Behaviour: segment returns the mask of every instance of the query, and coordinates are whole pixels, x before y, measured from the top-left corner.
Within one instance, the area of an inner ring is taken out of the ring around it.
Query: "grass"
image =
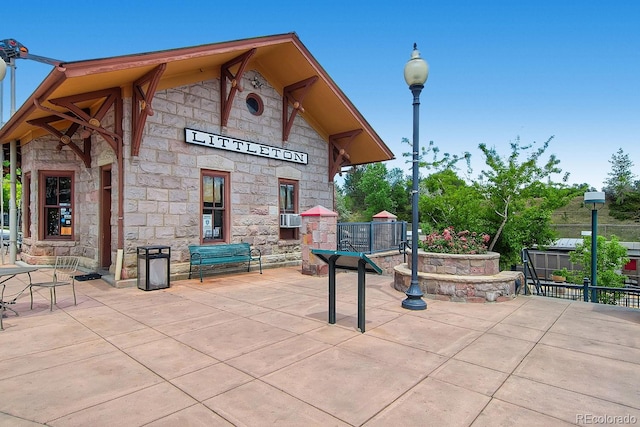
[[[585,206],[583,202],[583,197],[579,196],[572,200],[568,205],[557,210],[552,215],[552,222],[560,237],[575,238],[581,238],[581,231],[591,231],[591,219],[592,211],[590,206]],[[617,236],[621,241],[640,241],[640,223],[632,220],[618,220],[610,216],[608,204],[606,204],[598,209],[598,234],[609,237],[613,234]]]

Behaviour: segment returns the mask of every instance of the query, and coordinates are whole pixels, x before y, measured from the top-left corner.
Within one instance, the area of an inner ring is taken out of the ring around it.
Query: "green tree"
[[[622,204],[612,203],[609,207],[609,215],[619,220],[624,221],[631,220],[636,222],[640,222],[640,191],[634,191],[627,193]]]
[[[418,158],[418,167],[436,171],[436,172],[450,169],[457,170],[457,165],[460,161],[465,160],[469,172],[471,171],[470,164],[470,160],[471,156],[469,152],[465,152],[461,155],[453,154],[447,152],[440,154],[440,150],[434,143],[434,141],[430,141],[426,147],[421,147],[421,152]],[[407,163],[413,163],[413,153],[407,153],[403,153],[403,157],[408,158]],[[402,138],[402,143],[411,144],[407,138]]]
[[[517,263],[521,249],[536,244],[542,246],[549,244],[554,236],[551,226],[551,209],[548,199],[535,196],[562,188],[567,188],[566,184],[554,184],[551,179],[556,174],[561,174],[562,170],[558,166],[560,162],[553,153],[544,161],[543,156],[553,138],[552,136],[539,147],[533,147],[536,143],[521,145],[519,137],[511,145],[511,152],[508,157],[503,157],[493,148],[488,148],[486,144],[480,144],[479,148],[484,155],[488,169],[483,170],[476,183],[484,196],[486,204],[486,221],[489,228],[484,231],[493,235],[488,250],[499,252],[501,256],[501,265],[507,266]],[[565,174],[562,179],[565,183],[569,175]]]
[[[386,165],[382,163],[375,163],[354,167],[347,176],[341,192],[345,199],[341,209],[345,216],[344,220],[352,222],[370,221],[373,215],[384,210],[394,213],[399,202],[405,207],[407,195],[405,191],[406,183],[402,178],[401,170],[393,170],[391,175],[387,170]]]
[[[608,174],[608,178],[604,182],[605,186],[603,190],[612,201],[619,205],[623,204],[627,195],[634,190],[634,181],[636,176],[632,173],[632,168],[634,164],[626,153],[620,148],[617,152],[613,154],[609,162],[612,168]]]
[[[511,146],[511,154],[504,158],[493,148],[480,144],[479,148],[484,154],[487,167],[474,182],[458,177],[458,162],[466,159],[469,172],[469,154],[458,155],[440,154],[440,150],[432,142],[422,150],[418,166],[431,172],[419,182],[419,211],[421,227],[425,232],[440,231],[447,227],[492,235],[490,249],[501,254],[502,268],[518,263],[521,249],[535,245],[543,247],[551,242],[555,237],[551,224],[551,212],[566,204],[577,195],[582,195],[586,189],[585,185],[568,187],[565,183],[569,174],[564,175],[560,183],[552,182],[554,175],[562,173],[555,154],[543,159],[552,137],[540,146],[534,147],[535,143],[521,146],[519,138]],[[411,179],[403,176],[402,171],[395,169],[388,173],[383,164],[356,167],[346,179],[344,189],[344,212],[353,212],[349,221],[369,221],[373,214],[385,210],[395,213],[400,220],[411,221]],[[404,157],[412,155],[405,152]]]
[[[484,226],[482,196],[476,185],[470,185],[457,176],[456,172],[450,168],[429,175],[421,183],[421,193],[419,199],[419,211],[423,232],[441,231],[448,227],[452,227],[458,231],[465,230],[483,232]]]
[[[348,222],[351,215],[351,211],[347,207],[347,198],[344,193],[343,189],[337,185],[334,188],[335,209],[338,214],[338,222]]]
[[[4,170],[2,182],[2,192],[4,212],[9,212],[9,204],[11,191],[10,176],[8,171],[10,164],[9,160],[4,160]],[[21,169],[17,167],[16,174],[17,172],[16,193],[16,203],[19,208],[22,196],[21,173]],[[6,223],[5,226],[9,226]]]
[[[395,207],[395,211],[393,212],[397,217],[397,221],[411,221],[411,204],[409,182],[401,168],[394,168],[387,174],[391,192],[390,197]]]
[[[365,211],[365,194],[361,189],[360,184],[364,171],[364,166],[353,166],[350,171],[350,172],[345,175],[344,183],[342,187],[342,191],[345,197],[344,210],[350,213],[348,217],[343,218],[344,221],[355,222],[362,220],[359,213]]]
[[[617,237],[614,234],[609,241],[603,236],[597,236],[596,251],[596,264],[597,286],[610,287],[624,287],[625,276],[619,273],[619,272],[629,260],[627,256],[627,249],[620,244]],[[569,275],[569,280],[574,283],[582,283],[583,278],[591,276],[592,255],[591,252],[591,236],[586,236],[581,244],[576,245],[576,249],[569,254],[571,262],[580,266],[580,270],[575,271]],[[615,292],[599,292],[599,303],[616,304],[617,296]]]
[[[363,221],[370,221],[374,215],[384,210],[392,212],[396,209],[393,201],[390,197],[391,191],[391,187],[387,179],[387,169],[385,164],[382,163],[366,164],[359,187],[365,196],[364,199],[365,207]]]

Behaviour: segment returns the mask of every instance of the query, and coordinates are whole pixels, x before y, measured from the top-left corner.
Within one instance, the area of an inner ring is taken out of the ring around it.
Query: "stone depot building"
[[[264,266],[300,264],[301,240],[298,214],[315,206],[334,207],[334,176],[345,167],[393,159],[391,151],[294,33],[286,34],[147,53],[58,64],[0,131],[0,142],[22,174],[21,225],[22,240],[21,259],[30,264],[50,264],[55,255],[78,255],[85,270],[108,271],[122,282],[137,277],[137,247],[153,245],[171,246],[171,273],[188,272],[189,246],[245,242],[261,250]]]

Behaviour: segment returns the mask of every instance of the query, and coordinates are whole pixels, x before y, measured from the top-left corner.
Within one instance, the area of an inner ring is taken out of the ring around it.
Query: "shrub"
[[[435,232],[428,234],[423,240],[419,241],[419,248],[429,252],[457,254],[483,254],[487,252],[487,244],[490,239],[489,235],[482,233],[471,232],[467,230],[456,232],[453,227],[447,227],[441,233]]]

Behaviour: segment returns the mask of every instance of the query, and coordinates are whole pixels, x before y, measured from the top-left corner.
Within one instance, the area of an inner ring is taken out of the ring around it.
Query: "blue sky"
[[[398,157],[387,168],[400,167],[410,172],[402,153],[411,151],[409,145],[400,143],[403,137],[412,138],[412,96],[403,79],[403,69],[415,41],[430,66],[430,75],[421,97],[420,126],[421,146],[432,139],[442,152],[472,153],[473,178],[485,167],[478,145],[483,142],[505,156],[510,153],[509,144],[519,137],[522,143],[543,142],[554,136],[547,153],[556,154],[564,171],[571,173],[569,183],[587,183],[599,190],[611,167],[609,159],[621,147],[634,163],[633,172],[640,176],[640,0],[591,1],[587,0],[521,1],[426,1],[401,5],[394,2],[334,1],[256,1],[248,2],[139,0],[96,2],[70,0],[62,3],[24,0],[9,11],[4,7],[0,39],[13,38],[27,46],[32,54],[68,61],[99,58],[190,46],[294,31]],[[18,59],[16,99],[18,108],[50,71],[49,65]],[[4,111],[6,120],[9,110],[9,75],[4,82]]]

